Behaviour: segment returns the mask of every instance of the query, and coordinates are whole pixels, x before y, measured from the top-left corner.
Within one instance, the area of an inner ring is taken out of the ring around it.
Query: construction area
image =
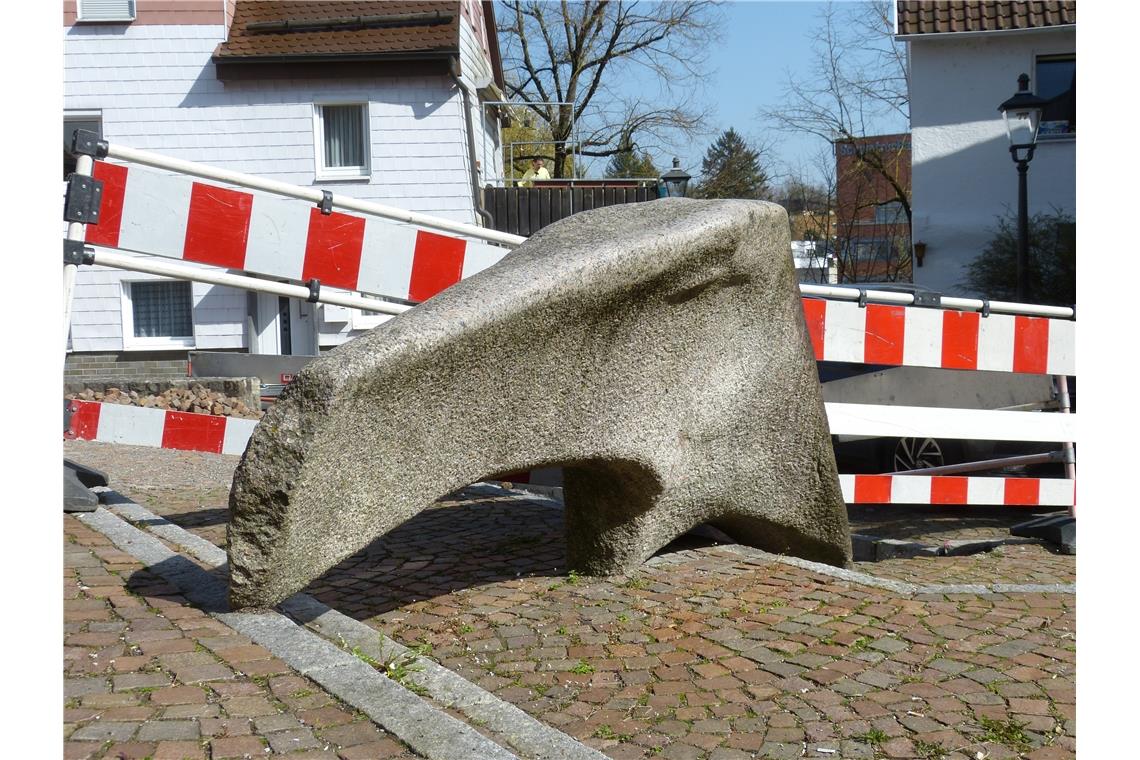
[[[768,203],[671,199],[592,210],[560,221],[529,239],[130,149],[79,132],[68,198],[63,280],[69,309],[78,271],[98,266],[261,293],[307,305],[378,312],[378,326],[317,357],[285,357],[272,375],[68,387],[64,428],[64,746],[66,758],[388,758],[668,758],[675,760],[758,758],[1064,758],[1075,757],[1075,421],[1069,376],[1076,375],[1072,308],[798,283],[783,211]],[[153,223],[156,205],[179,222],[175,234]]]

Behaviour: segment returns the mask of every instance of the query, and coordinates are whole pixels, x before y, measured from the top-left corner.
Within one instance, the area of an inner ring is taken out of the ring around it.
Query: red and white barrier
[[[71,424],[65,438],[132,445],[237,455],[243,453],[258,421],[105,403],[73,401]],[[853,504],[940,504],[1071,507],[1074,503],[1074,481],[1063,479],[898,475],[839,475],[845,502]],[[525,482],[525,477],[514,477],[516,481]]]
[[[326,215],[317,207],[262,193],[224,188],[183,177],[97,160],[92,176],[104,183],[100,222],[87,227],[85,243],[122,249],[298,281],[318,279],[323,285],[419,302],[500,260],[510,249],[403,225],[380,217],[365,217],[334,211]]]
[[[804,298],[803,302],[806,320],[817,360],[871,364],[1060,375],[1075,375],[1075,322],[1069,320],[995,314],[984,317],[980,313],[882,304],[859,305],[851,302]]]
[[[841,474],[839,478],[845,502],[849,504],[995,505],[1032,507],[1045,506],[1072,507],[1075,503],[1075,481],[1067,479],[1013,478],[991,477],[899,475],[855,475]]]
[[[482,241],[514,246],[520,237],[380,205],[113,145],[102,145],[108,157],[177,172],[173,175],[99,160],[89,171],[104,184],[98,225],[70,224],[67,239],[88,243],[299,282],[319,280],[322,285],[418,303],[500,260],[510,249]],[[1072,308],[942,297],[939,308],[917,307],[914,294],[801,284],[806,324],[818,361],[1055,375],[1064,389],[1065,376],[1075,375],[1075,325]],[[1075,415],[830,403],[826,405],[831,434],[870,437],[914,437],[1061,442],[1077,440]],[[230,454],[243,453],[256,421],[89,402],[75,402],[69,438]],[[996,478],[931,475],[839,475],[847,503],[987,504],[1017,506],[1073,506],[1072,472],[1067,479]],[[219,272],[207,279],[203,269],[100,252],[86,262],[252,289],[396,314],[412,307]],[[65,258],[65,294],[68,305],[76,262]],[[189,177],[232,183],[260,192],[219,187]],[[85,154],[76,168],[82,174],[93,163]]]
[[[131,445],[237,455],[242,455],[258,421],[254,420],[97,402],[71,401],[72,414],[70,428],[65,434],[65,438]]]

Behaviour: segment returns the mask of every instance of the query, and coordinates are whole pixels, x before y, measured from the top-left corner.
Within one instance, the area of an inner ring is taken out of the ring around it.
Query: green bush
[[[1075,301],[1076,264],[1075,221],[1071,215],[1055,209],[1052,213],[1040,213],[1030,217],[1028,243],[1029,265],[1027,302],[1055,305],[1072,305]],[[960,285],[993,300],[1016,300],[1016,266],[1018,242],[1016,214],[998,218],[997,231],[982,253],[965,267],[966,278]]]

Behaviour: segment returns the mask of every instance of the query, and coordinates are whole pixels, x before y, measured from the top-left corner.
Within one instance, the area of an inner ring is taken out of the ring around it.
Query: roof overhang
[[[1036,34],[1069,31],[1075,31],[1077,24],[1065,24],[1015,29],[942,32],[936,32],[905,34],[895,34],[895,40],[911,42],[924,39],[936,39],[941,40],[965,38],[972,38],[1015,35]]]
[[[217,79],[224,81],[261,79],[320,78],[351,76],[370,76],[446,75],[451,71],[452,61],[458,66],[459,50],[434,50],[373,53],[301,54],[257,56],[213,56],[211,60],[215,65]]]

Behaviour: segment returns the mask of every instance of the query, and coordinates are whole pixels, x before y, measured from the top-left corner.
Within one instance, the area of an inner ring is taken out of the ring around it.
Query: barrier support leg
[[[70,328],[70,321],[75,282],[78,266],[73,263],[65,263],[63,271],[64,308],[63,321],[63,340],[64,358],[66,362],[67,341]],[[77,156],[75,173],[87,176],[92,175],[94,159],[89,155],[82,154]],[[69,222],[66,239],[73,241],[83,242],[85,238],[85,224],[81,222]]]
[[[1067,375],[1056,375],[1053,380],[1056,386],[1060,413],[1070,414],[1069,384]],[[1062,445],[1065,456],[1065,471],[1067,479],[1075,480],[1075,454],[1072,442],[1064,442]],[[1070,515],[1075,517],[1075,499],[1073,504],[1070,508]]]

